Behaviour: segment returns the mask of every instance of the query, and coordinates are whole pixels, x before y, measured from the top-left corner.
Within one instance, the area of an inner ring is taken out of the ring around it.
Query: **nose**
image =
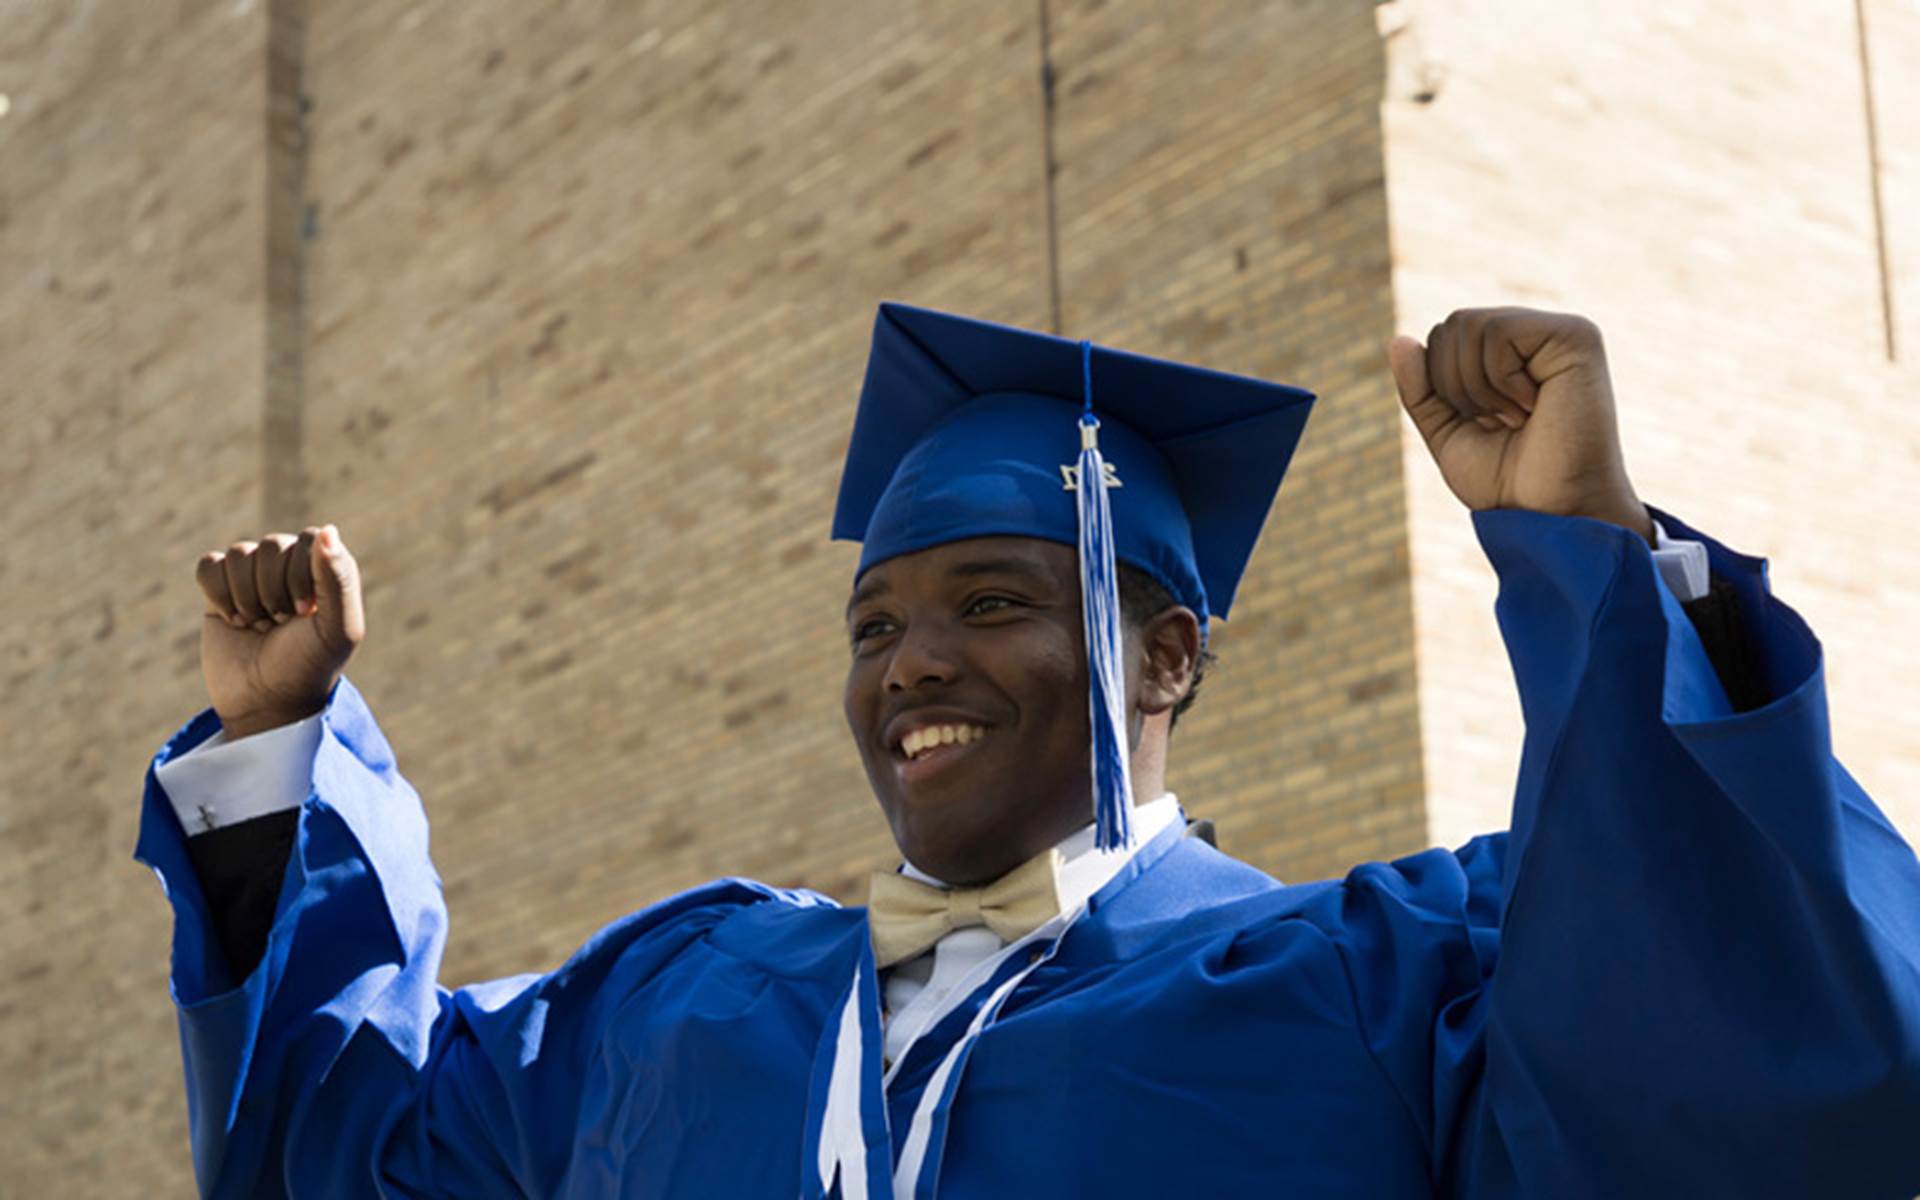
[[[949,647],[936,629],[923,623],[918,626],[909,626],[897,640],[883,682],[887,692],[896,693],[930,685],[935,686],[951,682],[956,674],[954,658]]]

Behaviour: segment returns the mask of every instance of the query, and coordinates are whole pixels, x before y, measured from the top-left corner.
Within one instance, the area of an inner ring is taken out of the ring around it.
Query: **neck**
[[[1109,867],[1098,876],[1101,883],[1110,876],[1114,863],[1125,860],[1126,854],[1115,859],[1114,852],[1093,852],[1093,825],[1089,822],[1057,842],[1050,850],[1059,850],[1063,868],[1086,872],[1096,871],[1088,864],[1095,858],[1106,860]],[[1136,793],[1134,850],[1144,845],[1178,815],[1176,798],[1170,793],[1163,792],[1150,796],[1144,792]],[[943,879],[916,866],[912,861],[902,858],[901,873],[920,882],[943,888],[962,886],[984,886],[984,883],[957,883]],[[1096,883],[1084,890],[1087,895],[1098,888]]]
[[[1166,793],[1165,779],[1170,733],[1170,719],[1165,713],[1140,718],[1135,727],[1129,759],[1129,766],[1133,796],[1136,804],[1144,803]]]

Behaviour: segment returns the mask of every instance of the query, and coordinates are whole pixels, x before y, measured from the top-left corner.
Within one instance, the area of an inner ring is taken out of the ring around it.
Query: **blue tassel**
[[[1131,789],[1126,725],[1123,647],[1112,519],[1106,483],[1106,466],[1098,445],[1099,422],[1092,412],[1091,343],[1082,342],[1084,407],[1080,422],[1082,448],[1079,459],[1077,487],[1078,547],[1084,628],[1088,654],[1092,776],[1096,847],[1104,851],[1130,845]]]

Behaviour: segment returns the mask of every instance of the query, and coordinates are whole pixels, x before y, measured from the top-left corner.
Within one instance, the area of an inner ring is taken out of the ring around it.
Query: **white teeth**
[[[986,730],[981,726],[948,724],[921,728],[909,732],[900,742],[900,749],[907,758],[912,759],[925,751],[938,746],[954,744],[968,744],[985,736]]]

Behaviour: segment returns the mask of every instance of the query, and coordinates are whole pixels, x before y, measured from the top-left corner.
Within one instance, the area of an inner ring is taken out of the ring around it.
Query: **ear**
[[[1169,711],[1185,697],[1192,687],[1201,649],[1200,625],[1195,614],[1185,606],[1173,605],[1149,618],[1140,628],[1138,636],[1142,655],[1138,699],[1138,710],[1149,716]]]

